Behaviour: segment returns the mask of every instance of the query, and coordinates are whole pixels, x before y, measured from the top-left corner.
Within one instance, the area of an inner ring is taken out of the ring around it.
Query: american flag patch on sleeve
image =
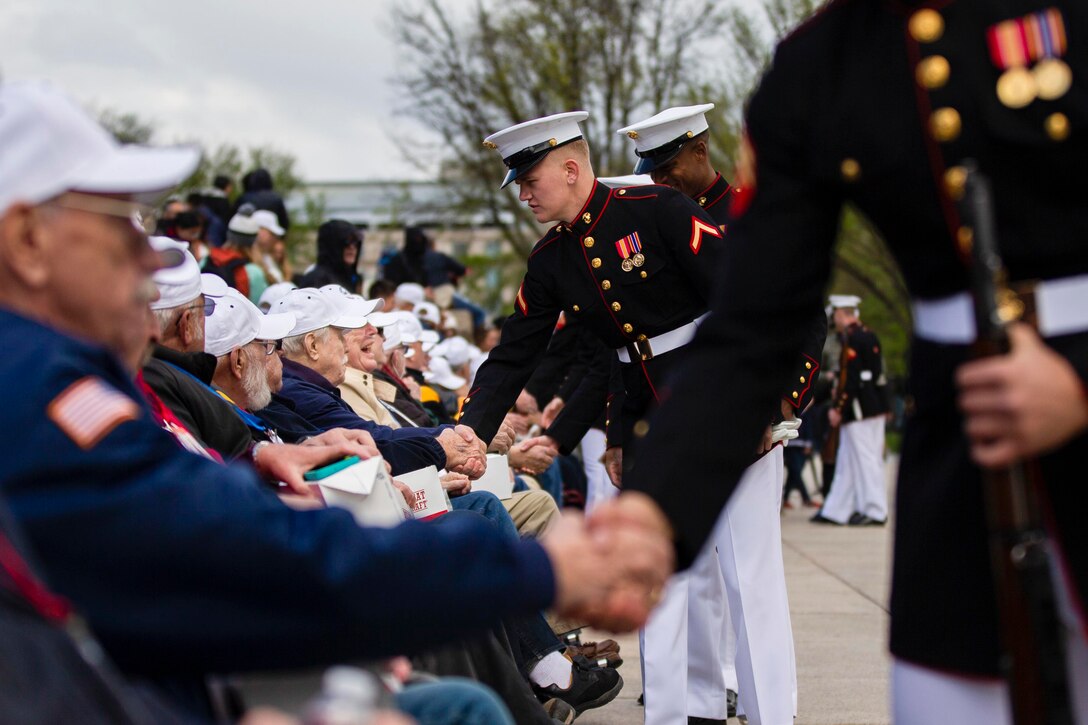
[[[88,376],[73,383],[56,397],[47,408],[47,416],[82,449],[87,450],[92,448],[119,424],[139,417],[140,407],[136,402],[98,377]]]

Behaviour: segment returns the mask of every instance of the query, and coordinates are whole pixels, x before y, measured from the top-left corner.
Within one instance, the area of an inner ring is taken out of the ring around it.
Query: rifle
[[[1047,725],[1073,725],[1063,633],[1049,564],[1050,540],[1044,527],[1039,496],[1042,480],[1037,460],[1022,460],[1004,468],[983,470],[983,478],[991,554],[1003,651],[1001,666],[1009,686],[1015,724],[1040,723]],[[965,224],[960,241],[971,248],[970,273],[977,333],[974,354],[978,357],[1006,354],[1010,348],[1006,326],[1020,319],[1025,306],[1007,284],[1006,273],[998,251],[990,183],[969,161],[960,212]]]
[[[847,368],[849,348],[846,335],[841,335],[842,341],[838,379],[831,405],[841,411],[846,396],[845,389],[848,372]],[[830,427],[827,437],[820,451],[820,456],[823,462],[828,465],[834,465],[837,461],[837,451],[839,446],[842,423],[841,420],[839,425]]]

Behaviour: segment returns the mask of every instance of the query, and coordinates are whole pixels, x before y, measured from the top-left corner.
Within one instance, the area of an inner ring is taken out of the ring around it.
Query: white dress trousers
[[[598,504],[617,495],[618,489],[613,485],[601,460],[606,450],[606,437],[604,431],[592,428],[585,435],[581,442],[581,448],[584,470],[587,480],[587,487],[585,507],[585,513],[588,517]]]
[[[885,421],[884,415],[842,424],[835,472],[830,491],[824,502],[821,512],[824,517],[840,524],[846,524],[854,512],[859,512],[881,522],[887,519],[887,498],[883,457]]]
[[[796,675],[792,634],[782,558],[779,510],[783,477],[782,450],[777,447],[748,468],[717,522],[710,540],[689,571],[672,579],[661,603],[641,634],[646,725],[673,725],[686,722],[686,716],[724,718],[730,651],[735,648],[735,675],[740,707],[752,725],[792,725],[796,707]],[[727,606],[733,643],[723,635],[728,625],[724,619]],[[710,599],[725,592],[726,607]],[[694,636],[702,637],[697,646],[690,646]],[[721,586],[713,583],[716,568]]]

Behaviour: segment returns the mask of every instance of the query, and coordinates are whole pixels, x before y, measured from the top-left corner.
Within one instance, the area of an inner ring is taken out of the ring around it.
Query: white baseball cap
[[[413,314],[406,311],[398,311],[394,313],[397,317],[397,326],[400,330],[401,335],[401,339],[404,344],[411,344],[420,341],[423,330],[421,323]]]
[[[382,327],[383,346],[383,350],[387,352],[391,351],[399,347],[403,344],[401,333],[401,329],[399,324],[389,324]]]
[[[295,325],[287,336],[292,337],[331,326],[346,329],[354,329],[364,327],[367,323],[365,316],[340,313],[334,300],[320,290],[313,288],[300,288],[289,292],[275,303],[270,309],[270,313],[293,313],[295,317]]]
[[[460,367],[469,361],[472,355],[471,345],[463,337],[457,336],[447,338],[443,341],[435,348],[434,352],[447,360],[452,367]],[[439,354],[439,348],[442,348]]]
[[[484,141],[485,147],[498,150],[508,171],[500,187],[503,188],[532,168],[552,150],[575,140],[583,138],[579,123],[587,119],[589,114],[584,111],[573,111],[548,116],[517,124],[490,135]]]
[[[649,118],[617,130],[617,134],[626,135],[634,142],[636,155],[639,159],[634,168],[633,174],[645,174],[675,158],[685,143],[695,136],[707,130],[709,126],[704,114],[715,107],[713,103],[696,105],[668,108]]]
[[[205,352],[214,356],[219,357],[256,340],[281,340],[289,334],[295,325],[295,316],[291,313],[277,313],[265,315],[243,295],[235,289],[228,289],[225,295],[218,300],[212,313],[205,323]]]
[[[215,275],[201,273],[199,263],[187,248],[186,244],[164,237],[150,237],[149,244],[160,253],[174,250],[181,255],[181,262],[175,266],[163,268],[155,272],[152,278],[159,292],[160,298],[149,304],[152,310],[172,309],[191,302],[202,295],[216,299],[222,297],[229,288],[223,279]]]
[[[292,290],[297,289],[297,285],[291,282],[280,282],[271,285],[264,290],[259,299],[258,305],[262,310],[266,310],[270,309],[272,305]]]
[[[439,309],[437,305],[431,302],[425,301],[414,304],[413,313],[420,319],[435,325],[441,324],[441,317]]]
[[[367,315],[367,321],[376,328],[382,329],[395,326],[398,320],[400,319],[396,312],[376,311]]]
[[[247,236],[256,235],[260,228],[260,226],[254,217],[255,212],[247,213],[247,209],[245,205],[235,214],[232,216],[228,223],[228,231]]]
[[[258,209],[251,214],[250,218],[258,227],[267,229],[278,237],[283,237],[286,231],[280,226],[276,214],[270,210]]]
[[[415,305],[424,301],[425,297],[424,287],[416,283],[402,283],[396,288],[395,295],[395,300],[399,303],[408,303]]]
[[[455,390],[461,387],[466,383],[466,379],[453,373],[450,364],[445,358],[435,356],[431,358],[429,364],[429,369],[423,373],[425,380],[429,383],[433,383],[450,390]]]
[[[188,177],[200,162],[200,150],[193,146],[155,148],[120,144],[69,97],[50,85],[36,82],[0,82],[0,215],[18,200],[35,205],[67,191],[125,195],[141,203],[154,204],[160,195]]]
[[[321,287],[320,291],[335,304],[341,314],[364,317],[368,317],[372,313],[379,311],[384,307],[384,299],[367,300],[359,295],[350,292],[339,285],[332,284]]]

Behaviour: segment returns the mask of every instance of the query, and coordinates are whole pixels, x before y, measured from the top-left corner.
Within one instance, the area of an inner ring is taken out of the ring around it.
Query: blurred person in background
[[[263,168],[257,168],[246,174],[242,180],[243,192],[236,201],[233,209],[235,214],[244,204],[250,204],[256,209],[270,210],[275,213],[281,227],[286,230],[290,228],[289,216],[282,197],[279,193],[275,191],[272,177],[269,171]]]
[[[364,239],[363,233],[349,222],[342,220],[328,220],[319,227],[317,238],[317,258],[315,264],[305,272],[295,276],[294,281],[299,287],[307,287],[320,288],[330,284],[338,285],[355,294],[361,292],[362,278],[356,268],[360,258]]]

